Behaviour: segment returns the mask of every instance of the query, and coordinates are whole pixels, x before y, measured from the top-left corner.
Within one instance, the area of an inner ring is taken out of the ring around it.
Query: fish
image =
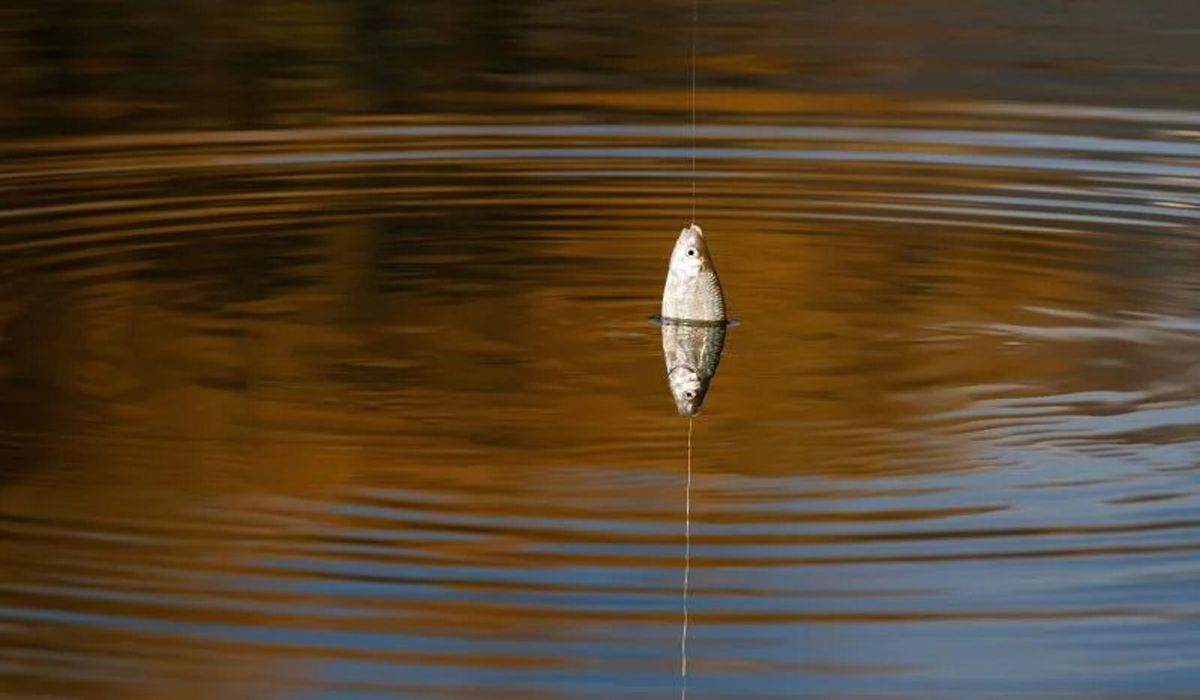
[[[720,361],[728,322],[726,317],[724,294],[701,228],[693,224],[681,231],[672,252],[662,299],[661,320],[663,351],[669,387],[680,415],[690,417],[698,416]]]
[[[661,315],[664,320],[670,319],[692,321],[726,322],[724,296],[717,272],[708,248],[701,228],[694,223],[680,232],[671,255],[662,301]]]

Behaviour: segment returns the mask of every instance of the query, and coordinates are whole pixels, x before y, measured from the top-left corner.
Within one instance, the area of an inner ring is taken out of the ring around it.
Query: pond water
[[[686,3],[536,3],[507,11],[483,2],[259,2],[244,26],[214,0],[168,13],[153,3],[106,0],[9,14],[0,122],[0,600],[0,690],[21,697],[671,697],[678,694],[687,430],[665,381],[657,314],[667,257],[691,207]],[[1096,2],[1084,18],[1072,3],[820,3],[794,8],[761,2],[701,5],[696,204],[736,325],[694,428],[689,696],[719,698],[1181,693],[1200,691],[1200,367],[1200,100],[1196,96],[1200,5]]]

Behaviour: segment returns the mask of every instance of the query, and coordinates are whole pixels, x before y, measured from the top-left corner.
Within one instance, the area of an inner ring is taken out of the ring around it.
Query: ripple
[[[640,113],[613,123],[385,120],[316,127],[31,139],[1,143],[0,185],[11,203],[0,215],[0,459],[15,466],[0,487],[0,527],[9,569],[0,590],[0,678],[81,688],[151,666],[166,677],[222,668],[280,689],[457,697],[675,691],[686,433],[663,387],[652,314],[671,238],[689,204],[689,131]],[[730,112],[698,129],[699,211],[738,319],[703,417],[696,423],[692,591],[696,674],[715,696],[771,695],[802,677],[831,692],[926,692],[961,669],[955,688],[977,691],[1019,673],[1035,688],[1055,688],[1065,665],[1136,679],[1189,650],[1200,522],[1192,512],[1200,476],[1200,384],[1192,363],[1200,314],[1193,271],[1200,171],[1194,112],[1008,103],[914,102],[896,112],[800,113],[785,127]]]

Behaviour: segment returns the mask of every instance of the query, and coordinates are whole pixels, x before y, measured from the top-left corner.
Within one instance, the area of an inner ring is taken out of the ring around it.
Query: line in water
[[[693,418],[689,417],[688,422],[687,453],[687,475],[685,491],[685,561],[683,581],[683,620],[681,636],[681,698],[686,698],[687,682],[687,638],[689,615],[688,600],[690,569],[691,535],[690,517],[691,503],[692,468],[692,438]]]

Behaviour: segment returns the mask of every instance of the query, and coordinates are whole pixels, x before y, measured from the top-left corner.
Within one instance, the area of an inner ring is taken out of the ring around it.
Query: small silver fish
[[[692,321],[726,321],[724,299],[718,276],[700,227],[693,224],[681,231],[673,249],[663,294],[661,315],[665,319],[676,319]]]
[[[691,417],[699,414],[709,386],[719,364],[727,325],[723,292],[700,227],[693,224],[681,231],[672,253],[662,300],[662,341],[669,385],[679,414]]]

